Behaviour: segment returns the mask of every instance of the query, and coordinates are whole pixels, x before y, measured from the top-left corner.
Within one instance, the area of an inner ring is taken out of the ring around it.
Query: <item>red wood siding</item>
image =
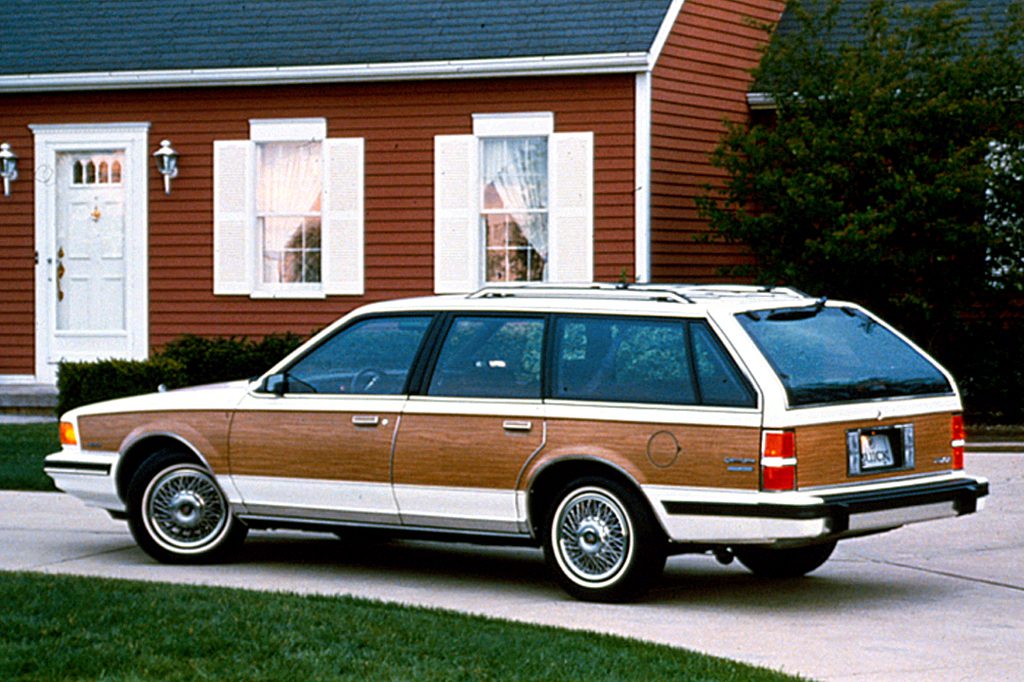
[[[471,134],[473,113],[554,111],[557,132],[591,131],[595,133],[595,278],[611,281],[634,269],[634,77],[624,75],[577,78],[507,79],[314,86],[295,86],[23,95],[0,95],[0,139],[9,141],[20,158],[21,179],[14,184],[12,196],[0,199],[0,374],[32,374],[34,365],[34,257],[33,138],[26,125],[150,121],[150,153],[167,137],[180,154],[180,172],[170,196],[164,195],[161,179],[151,166],[149,174],[149,328],[151,345],[157,347],[182,334],[255,336],[288,330],[306,335],[356,306],[371,301],[433,292],[433,141],[436,134]],[[249,139],[249,118],[326,117],[329,137],[365,137],[365,172],[366,296],[330,297],[323,301],[253,300],[243,296],[212,295],[212,153],[214,139]]]
[[[751,81],[750,71],[756,66],[766,34],[752,25],[751,20],[763,24],[777,22],[785,3],[773,0],[686,0],[673,30],[654,69],[652,82],[651,237],[652,280],[659,281],[722,281],[721,268],[749,261],[743,247],[716,242],[700,243],[697,238],[707,233],[706,221],[699,217],[694,199],[704,193],[704,185],[721,183],[725,174],[711,166],[709,158],[725,131],[724,121],[744,121],[749,114],[745,97]]]

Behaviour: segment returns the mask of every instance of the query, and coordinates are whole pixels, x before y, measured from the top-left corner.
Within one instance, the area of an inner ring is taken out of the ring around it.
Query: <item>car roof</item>
[[[790,287],[768,287],[747,285],[675,284],[617,284],[594,283],[574,285],[532,284],[492,285],[468,294],[403,299],[373,304],[360,312],[376,312],[452,310],[457,311],[594,312],[621,314],[649,314],[686,317],[703,316],[710,310],[732,313],[782,307],[797,307],[817,304],[820,300]]]

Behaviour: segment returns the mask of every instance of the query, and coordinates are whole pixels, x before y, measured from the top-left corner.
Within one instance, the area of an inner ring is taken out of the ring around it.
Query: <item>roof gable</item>
[[[7,0],[5,7],[5,38],[0,44],[0,75],[191,70],[485,60],[648,52],[672,4],[672,0],[523,0],[502,2],[473,0],[404,0],[400,2],[377,0],[186,0],[175,2],[140,0]]]

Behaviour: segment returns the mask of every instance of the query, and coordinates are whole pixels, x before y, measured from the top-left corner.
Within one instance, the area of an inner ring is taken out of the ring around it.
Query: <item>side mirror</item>
[[[288,386],[287,374],[283,373],[269,375],[265,380],[262,387],[262,391],[274,394],[278,396],[282,396],[287,392]]]

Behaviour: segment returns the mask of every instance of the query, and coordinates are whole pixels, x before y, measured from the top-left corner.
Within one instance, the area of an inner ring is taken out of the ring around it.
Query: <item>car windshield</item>
[[[828,307],[821,304],[812,307],[780,309],[739,314],[737,318],[773,366],[785,387],[791,406],[924,395],[951,394],[953,389],[943,373],[927,358],[885,327],[858,310],[845,307]]]

